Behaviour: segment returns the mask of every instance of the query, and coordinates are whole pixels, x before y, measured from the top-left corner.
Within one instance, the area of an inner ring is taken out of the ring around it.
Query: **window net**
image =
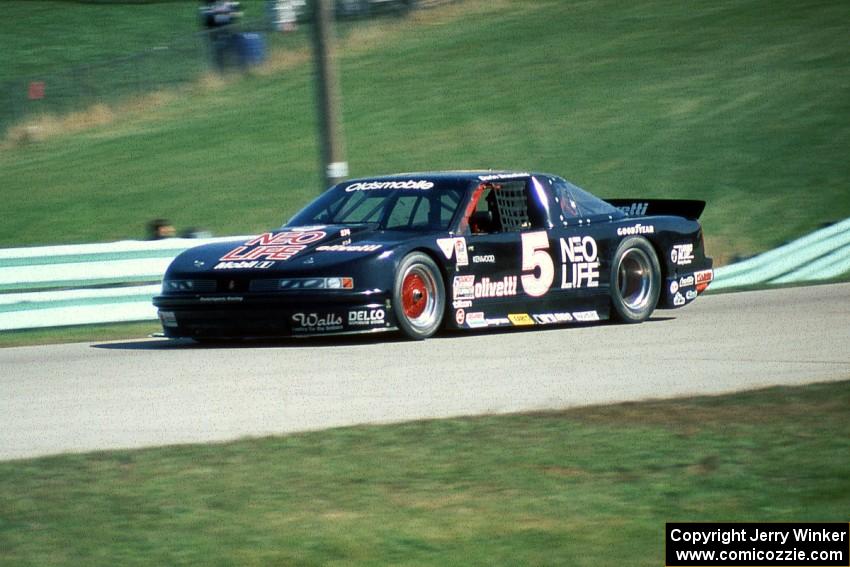
[[[494,192],[503,231],[517,231],[530,226],[530,221],[528,211],[528,205],[524,182],[516,183],[505,183],[495,187]]]

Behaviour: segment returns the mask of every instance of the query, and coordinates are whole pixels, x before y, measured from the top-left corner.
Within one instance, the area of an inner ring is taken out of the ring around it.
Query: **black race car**
[[[399,330],[412,339],[426,339],[442,327],[453,329],[581,323],[613,318],[630,324],[646,320],[656,308],[678,308],[694,300],[713,281],[712,260],[706,257],[699,217],[705,205],[703,201],[631,199],[602,200],[559,177],[539,173],[478,171],[468,172],[413,173],[345,181],[326,191],[279,229],[245,240],[204,245],[180,253],[165,273],[162,294],[154,298],[166,336],[204,339],[293,336]]]

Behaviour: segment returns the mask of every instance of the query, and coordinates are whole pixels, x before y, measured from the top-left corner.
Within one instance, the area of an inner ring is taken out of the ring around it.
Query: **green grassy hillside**
[[[5,55],[0,60],[0,80],[60,71],[65,67],[85,64],[97,59],[127,55],[174,39],[176,35],[197,30],[195,15],[196,6],[193,2],[99,4],[70,1],[5,0],[3,4],[4,20],[4,32],[0,38],[0,47]]]
[[[629,5],[613,1],[468,1],[399,20],[385,19],[343,30],[340,44],[348,154],[353,175],[438,168],[511,167],[556,172],[602,196],[703,198],[710,203],[703,217],[710,252],[720,259],[763,250],[850,214],[850,166],[846,156],[850,136],[850,52],[850,3],[751,0],[731,3],[695,4],[656,0]],[[200,226],[219,234],[255,232],[278,224],[320,190],[312,81],[305,35],[299,37],[263,72],[243,80],[211,81],[112,110],[98,126],[27,145],[8,144],[0,153],[0,192],[7,214],[0,230],[0,246],[105,240],[141,236],[146,219],[166,215],[179,227]]]

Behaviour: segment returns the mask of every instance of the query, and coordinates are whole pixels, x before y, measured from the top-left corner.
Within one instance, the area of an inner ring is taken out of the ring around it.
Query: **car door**
[[[464,242],[467,264],[458,268],[453,280],[453,306],[457,309],[467,309],[465,313],[455,313],[459,322],[462,318],[466,327],[484,326],[534,324],[528,312],[529,306],[541,302],[555,277],[555,264],[548,243],[549,236],[546,212],[533,192],[533,180],[526,176],[481,183],[473,198],[474,206],[468,219],[468,230]]]

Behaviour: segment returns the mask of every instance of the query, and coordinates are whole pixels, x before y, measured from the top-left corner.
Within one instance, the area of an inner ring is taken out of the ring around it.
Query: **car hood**
[[[313,272],[324,267],[380,254],[423,234],[400,231],[379,231],[368,225],[330,225],[303,227],[286,227],[246,239],[220,242],[203,245],[184,251],[170,264],[169,275],[178,272],[182,274],[204,272],[231,273],[238,271]]]

